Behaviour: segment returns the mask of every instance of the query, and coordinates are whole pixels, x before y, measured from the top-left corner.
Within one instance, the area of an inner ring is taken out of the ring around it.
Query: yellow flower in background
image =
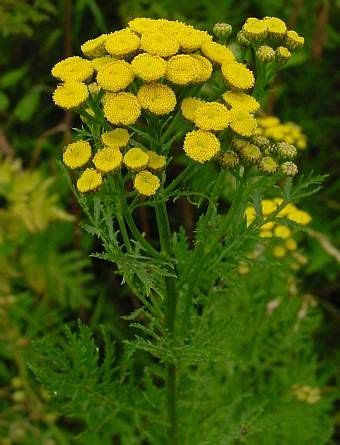
[[[197,59],[190,55],[185,55],[177,55],[170,58],[167,65],[166,78],[171,82],[175,84],[182,85],[187,85],[191,83],[196,82],[201,75],[202,67],[201,63]]]
[[[139,49],[140,45],[140,40],[138,36],[128,29],[121,29],[123,30],[116,31],[108,35],[107,36],[105,42],[105,48],[107,52],[113,56],[118,57],[123,57],[130,54],[135,52]]]
[[[93,58],[98,58],[106,55],[105,42],[107,37],[106,33],[102,35],[97,37],[98,38],[92,39],[87,41],[81,45],[81,50],[86,57]]]
[[[251,136],[254,132],[256,128],[257,124],[256,120],[253,115],[245,111],[242,111],[238,109],[231,109],[229,112],[230,126],[232,130],[236,133],[241,136]]]
[[[222,66],[222,73],[224,77],[232,89],[233,88],[239,90],[245,90],[249,89],[253,87],[255,82],[254,76],[251,70],[250,70],[242,63],[235,62],[233,63],[224,63]]]
[[[203,130],[195,130],[186,134],[184,141],[184,150],[189,157],[194,160],[200,163],[204,163],[208,161],[214,157],[220,150],[220,143],[217,137],[213,133]]]
[[[297,242],[292,238],[290,238],[285,241],[285,246],[287,250],[292,251],[296,250],[297,248]]]
[[[291,232],[289,228],[285,226],[281,225],[277,225],[274,230],[274,232],[275,236],[283,239],[287,239],[291,236]]]
[[[88,81],[92,77],[94,70],[92,65],[90,61],[81,58],[77,56],[73,56],[65,59],[59,62],[53,67],[51,72],[54,77],[60,80],[65,81],[73,81],[77,82]]]
[[[105,90],[115,92],[126,89],[131,82],[133,81],[134,77],[134,73],[130,64],[124,61],[113,61],[112,63],[106,64],[100,68],[99,68],[97,76],[97,82],[100,87]]]
[[[84,193],[98,189],[102,184],[102,177],[101,173],[94,169],[88,168],[82,173],[77,182],[77,188],[79,192]]]
[[[221,65],[225,63],[231,63],[236,61],[235,57],[233,53],[229,48],[225,46],[215,42],[208,41],[203,43],[201,48],[203,55],[213,62]]]
[[[89,95],[88,89],[86,85],[80,82],[69,81],[62,84],[58,85],[56,89],[53,94],[53,99],[54,103],[62,108],[67,109],[77,108],[83,104],[87,99]]]
[[[136,122],[139,117],[141,113],[141,107],[139,102],[136,97],[132,93],[126,92],[121,92],[117,93],[106,93],[104,97],[103,108],[104,114],[107,120],[114,125],[130,125]]]
[[[293,388],[293,392],[295,396],[299,401],[304,402],[305,402],[312,405],[318,403],[321,399],[321,393],[320,389],[316,387],[312,387],[308,385],[294,385]]]
[[[286,248],[284,246],[278,245],[273,248],[273,255],[278,258],[281,258],[285,256],[287,252]]]
[[[174,55],[178,52],[179,48],[179,42],[175,38],[164,32],[160,31],[153,32],[142,34],[141,41],[141,48],[145,51],[150,54],[155,55],[162,57],[168,57]]]
[[[205,103],[202,103],[197,106],[195,114],[194,121],[197,127],[203,130],[214,131],[219,131],[223,130],[227,128],[229,123],[229,112],[227,108],[223,105],[217,102],[209,102]]]
[[[127,145],[129,141],[129,131],[123,128],[116,128],[116,129],[106,132],[101,135],[101,138],[104,144],[105,145],[114,148],[119,148],[127,146]]]
[[[265,199],[261,201],[262,214],[265,216],[269,216],[271,214],[276,211],[277,207],[277,203],[273,200],[267,199]]]
[[[66,166],[72,169],[83,167],[90,159],[92,154],[90,144],[86,141],[80,140],[82,141],[77,141],[72,143],[67,146],[63,154],[63,161]]]
[[[136,147],[129,149],[125,155],[124,156],[123,161],[125,165],[128,169],[135,170],[140,170],[146,167],[149,161],[149,158],[148,154],[141,149],[137,147]]]
[[[110,147],[105,147],[98,151],[93,158],[93,162],[96,168],[101,172],[106,173],[117,170],[121,167],[123,159],[123,155],[118,148]]]
[[[228,91],[222,95],[222,97],[226,104],[232,108],[236,109],[240,109],[249,113],[253,113],[259,110],[260,106],[259,102],[253,97],[243,92],[237,91]]]
[[[137,55],[132,61],[131,65],[134,72],[138,77],[147,82],[155,81],[165,76],[167,62],[163,59],[161,57],[145,53]]]
[[[159,83],[150,83],[142,85],[138,92],[137,97],[141,106],[152,113],[158,115],[162,115],[167,114],[174,110],[176,103],[176,96],[173,90],[167,85]]]
[[[308,225],[311,221],[312,219],[309,213],[305,211],[297,209],[293,209],[287,214],[287,218],[296,223],[302,225]]]
[[[188,97],[184,99],[183,100],[181,104],[181,111],[184,117],[188,120],[192,122],[194,121],[197,108],[202,104],[202,100],[197,98],[192,97]]]
[[[160,187],[160,181],[158,177],[150,172],[145,170],[137,173],[134,179],[134,186],[137,191],[143,196],[148,197],[153,196]]]
[[[149,158],[147,166],[149,169],[156,172],[162,170],[166,165],[166,157],[162,155],[157,154],[154,150],[150,150],[146,152]]]

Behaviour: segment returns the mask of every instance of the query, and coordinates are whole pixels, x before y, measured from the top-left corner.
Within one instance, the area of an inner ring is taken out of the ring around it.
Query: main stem
[[[177,371],[175,363],[168,363],[166,366],[166,380],[167,402],[167,409],[169,426],[168,431],[168,441],[169,445],[178,445],[177,407],[177,379],[176,377]],[[170,336],[172,343],[175,341],[175,327],[177,303],[176,278],[167,276],[165,279],[165,326]],[[165,202],[158,202],[155,208],[156,212],[156,216],[160,239],[161,249],[168,257],[173,258],[173,252],[171,240],[171,232]]]

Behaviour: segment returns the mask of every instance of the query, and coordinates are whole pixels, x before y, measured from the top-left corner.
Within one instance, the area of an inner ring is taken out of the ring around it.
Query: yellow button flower
[[[135,57],[131,63],[132,68],[135,74],[139,77],[146,82],[156,81],[165,76],[167,64],[165,60],[158,56],[152,55],[147,53],[143,53]]]
[[[276,39],[285,37],[287,29],[285,23],[280,19],[276,17],[264,17],[263,21],[267,27],[268,33],[268,37],[270,37]]]
[[[77,182],[77,188],[81,193],[85,193],[96,189],[101,186],[102,182],[102,174],[94,169],[87,168],[82,174],[79,178]]]
[[[287,31],[285,42],[285,46],[291,51],[295,51],[304,46],[304,39],[303,37],[298,35],[298,33],[292,30],[288,30],[290,31]]]
[[[231,87],[240,90],[246,90],[253,87],[255,81],[253,73],[244,65],[240,63],[237,62],[233,63],[224,63],[221,68],[223,76]]]
[[[275,236],[283,239],[287,239],[290,237],[291,233],[291,232],[288,227],[287,227],[283,225],[277,225],[274,230],[274,232]]]
[[[208,41],[203,43],[201,49],[204,56],[205,56],[213,62],[221,65],[227,63],[235,62],[235,57],[232,51],[227,47],[223,45],[213,42]]]
[[[127,145],[129,141],[129,131],[123,128],[116,128],[116,129],[103,133],[101,136],[102,142],[103,140],[104,145],[114,148],[119,148],[127,146]]]
[[[82,58],[77,56],[72,56],[74,57],[69,57],[59,62],[53,67],[51,72],[54,77],[63,81],[75,81],[80,82],[89,80],[93,74],[93,68],[91,62]]]
[[[93,158],[93,162],[96,168],[100,171],[106,173],[117,170],[122,164],[123,156],[118,148],[108,147],[104,147],[103,149],[99,150]]]
[[[263,216],[268,216],[272,214],[277,208],[277,204],[275,200],[274,200],[265,199],[261,201],[262,212]]]
[[[196,109],[194,121],[197,127],[203,130],[218,131],[223,130],[227,128],[229,123],[229,112],[225,106],[219,103],[215,102],[205,103],[201,103]]]
[[[212,133],[207,131],[201,130],[195,130],[186,134],[183,148],[187,155],[192,159],[200,163],[204,163],[208,161],[214,157],[220,150],[220,143],[217,137]]]
[[[179,41],[180,47],[184,52],[190,52],[194,51],[199,50],[204,42],[210,42],[213,38],[207,32],[196,29],[192,27],[187,26],[184,28],[180,29],[176,35],[176,37]]]
[[[132,93],[126,92],[121,92],[117,93],[106,93],[104,97],[103,106],[104,115],[108,121],[114,125],[130,125],[136,122],[139,117],[141,113],[141,108],[139,103],[136,97]]]
[[[92,67],[93,65],[94,70],[98,72],[102,67],[113,62],[114,61],[118,60],[110,56],[102,56],[104,57],[99,57],[92,60],[91,61]]]
[[[168,57],[173,55],[177,53],[179,49],[179,42],[175,38],[168,34],[161,31],[153,32],[142,34],[141,41],[141,48],[145,51],[150,54],[155,55],[162,57]]]
[[[145,170],[137,173],[134,179],[134,186],[137,191],[143,196],[148,197],[153,196],[160,187],[160,181],[158,177],[150,172]]]
[[[105,42],[105,48],[107,52],[113,56],[118,57],[123,57],[132,53],[138,50],[140,46],[140,40],[138,36],[129,29],[123,29],[115,32],[108,35]]]
[[[78,168],[83,166],[90,160],[91,156],[91,148],[90,144],[86,141],[81,140],[81,141],[74,142],[68,145],[67,146],[63,154],[63,161],[66,166],[72,169]]]
[[[68,109],[76,108],[84,103],[87,99],[89,95],[88,89],[86,85],[80,82],[69,81],[62,84],[58,85],[56,89],[53,94],[53,99],[54,103],[62,108]]]
[[[297,249],[297,245],[296,241],[292,238],[285,240],[285,245],[286,249],[292,251]]]
[[[229,111],[230,126],[233,131],[241,136],[245,136],[246,137],[251,136],[256,128],[257,124],[256,120],[253,115],[244,111],[237,109],[233,109]]]
[[[167,114],[174,110],[176,103],[176,96],[172,89],[168,86],[160,83],[149,83],[143,85],[138,92],[137,97],[142,107],[147,110],[154,114],[158,115],[162,115]]]
[[[195,114],[197,109],[202,103],[201,99],[196,98],[192,97],[188,97],[184,99],[183,100],[181,104],[181,111],[184,117],[188,120],[192,122],[193,122],[195,118]]]
[[[94,39],[89,40],[85,42],[85,43],[81,45],[81,50],[86,57],[93,58],[101,57],[105,55],[106,53],[105,46],[104,46],[107,36],[107,34],[103,34]]]
[[[283,246],[275,246],[273,249],[273,255],[278,258],[281,258],[285,256],[287,252],[285,247]]]
[[[149,158],[147,166],[149,169],[156,172],[161,170],[165,167],[166,163],[166,159],[165,156],[157,154],[154,150],[150,150],[146,152]]]
[[[130,64],[124,61],[113,61],[112,63],[106,64],[98,70],[97,78],[97,82],[99,86],[103,89],[114,92],[120,91],[125,89],[134,79],[134,74],[132,68]]]
[[[124,156],[123,161],[125,165],[128,169],[134,170],[138,170],[142,169],[147,166],[147,165],[149,161],[149,157],[147,153],[146,153],[141,149],[137,147],[136,147],[129,149],[125,155]]]
[[[307,225],[311,222],[312,218],[310,214],[308,212],[301,210],[295,208],[295,209],[292,210],[288,212],[287,217],[290,220],[298,224],[303,225]]]
[[[227,105],[231,107],[231,108],[240,109],[249,113],[253,113],[259,110],[260,106],[259,102],[253,97],[243,92],[237,91],[228,91],[222,95],[223,100],[225,101]]]
[[[128,25],[131,30],[140,35],[146,33],[154,32],[159,30],[160,29],[160,25],[159,21],[154,19],[148,18],[136,18],[130,21],[129,21]]]
[[[187,85],[191,83],[196,82],[199,78],[201,74],[202,68],[201,62],[192,56],[190,55],[184,55],[180,55],[174,56],[169,59],[166,72],[166,78],[171,82],[175,84],[182,85]]]
[[[202,56],[197,54],[193,54],[192,57],[198,61],[199,63],[200,68],[199,73],[194,83],[198,83],[205,82],[211,77],[213,71],[213,67],[210,61],[206,58]]]
[[[266,21],[255,18],[248,18],[242,28],[242,30],[246,38],[249,40],[257,41],[265,38],[267,34],[267,26]]]

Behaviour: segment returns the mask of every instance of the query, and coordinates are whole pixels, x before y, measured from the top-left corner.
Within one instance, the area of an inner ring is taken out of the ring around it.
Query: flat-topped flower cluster
[[[160,19],[137,18],[129,22],[127,28],[97,37],[84,43],[80,48],[87,59],[77,56],[70,57],[56,64],[51,74],[61,82],[53,93],[53,101],[63,109],[74,109],[102,122],[99,141],[91,145],[86,141],[79,141],[65,147],[64,162],[71,169],[84,169],[76,184],[80,192],[95,190],[102,184],[104,176],[124,166],[133,173],[135,190],[143,196],[153,196],[162,183],[156,173],[165,168],[167,161],[164,148],[169,141],[162,138],[176,117],[181,119],[185,129],[177,138],[183,138],[183,149],[187,156],[198,163],[204,163],[214,158],[219,159],[222,166],[233,169],[242,162],[258,166],[264,173],[273,174],[280,170],[284,174],[292,175],[296,173],[296,164],[283,166],[252,139],[257,127],[256,113],[261,105],[250,93],[255,84],[255,75],[245,64],[238,61],[230,48],[223,44],[215,42],[212,35],[180,22]],[[138,140],[139,134],[135,132],[133,140],[129,137],[137,124],[148,132],[153,132],[149,127],[150,118],[160,120],[163,134],[151,134],[151,141]],[[223,89],[213,101],[202,100],[199,93],[203,86],[210,86],[217,80],[223,85]],[[237,151],[230,148],[230,141],[234,136],[244,138],[244,144],[251,146]],[[244,31],[247,37],[255,25],[252,18],[249,26],[244,25]],[[91,100],[99,97],[99,110],[91,109]],[[266,17],[267,29],[272,22]],[[286,158],[292,160],[292,151]]]

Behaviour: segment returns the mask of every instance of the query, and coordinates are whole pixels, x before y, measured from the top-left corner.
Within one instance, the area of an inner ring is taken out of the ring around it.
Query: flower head
[[[256,50],[256,55],[259,60],[263,63],[267,63],[273,61],[275,58],[275,53],[274,49],[269,46],[265,45],[261,46]]]
[[[298,224],[303,225],[308,225],[312,219],[309,213],[305,211],[294,208],[289,211],[287,217],[290,220]]]
[[[245,36],[248,40],[258,41],[263,39],[266,37],[267,33],[267,24],[262,20],[255,18],[248,18],[242,28],[242,30]]]
[[[292,145],[285,142],[280,142],[276,144],[276,152],[278,155],[279,156],[284,159],[291,159],[295,158],[297,154],[297,150],[295,146]]]
[[[54,103],[62,108],[66,109],[70,109],[75,108],[83,104],[87,99],[89,95],[88,89],[86,85],[80,82],[69,81],[62,84],[58,85],[56,89],[53,94],[53,99]]]
[[[76,56],[72,56],[65,59],[59,62],[53,67],[51,72],[54,77],[63,81],[71,81],[80,82],[89,80],[93,74],[93,68],[91,62],[80,57]]]
[[[63,154],[63,161],[66,166],[72,169],[82,167],[90,160],[91,156],[91,148],[90,144],[86,141],[81,140],[72,143],[67,146]]]
[[[132,82],[134,78],[134,74],[132,68],[130,64],[124,61],[117,60],[103,66],[98,70],[97,78],[97,82],[99,86],[103,89],[114,92],[118,91],[123,90]]]
[[[287,250],[292,251],[296,250],[297,248],[297,242],[292,238],[290,238],[285,241],[285,246]]]
[[[246,90],[253,87],[255,81],[253,73],[244,65],[235,61],[234,63],[224,63],[222,66],[222,73],[224,77],[230,86],[235,89],[240,90]]]
[[[233,131],[241,136],[251,136],[256,128],[257,124],[256,120],[253,115],[245,111],[237,109],[231,109],[229,113],[230,119],[230,126]]]
[[[295,163],[288,161],[281,165],[281,171],[287,176],[294,176],[298,173],[298,169]]]
[[[147,166],[149,169],[156,172],[161,170],[165,167],[166,163],[166,159],[165,156],[157,154],[154,150],[150,150],[146,152],[149,158]]]
[[[104,57],[99,57],[91,60],[91,63],[95,71],[97,71],[97,72],[104,66],[111,63],[117,59],[114,58],[110,56],[102,56]]]
[[[150,172],[145,170],[137,173],[134,179],[134,186],[138,193],[139,193],[143,196],[148,197],[153,196],[160,187],[160,181],[158,177]]]
[[[105,44],[105,43],[107,36],[106,34],[103,34],[94,39],[93,39],[87,41],[81,45],[81,49],[83,53],[86,57],[93,58],[101,57],[106,55]]]
[[[209,41],[202,44],[201,50],[204,56],[205,56],[213,62],[221,65],[225,63],[230,63],[235,62],[235,57],[232,51],[227,47],[223,45],[213,42]]]
[[[93,158],[93,162],[96,168],[100,171],[106,173],[117,170],[122,164],[123,156],[118,148],[109,147],[105,147],[98,151]]]
[[[275,56],[278,63],[283,64],[288,61],[291,56],[291,54],[289,50],[286,47],[280,46],[275,50]]]
[[[160,29],[160,25],[159,21],[154,19],[148,18],[135,18],[128,23],[130,29],[136,33],[140,35],[145,33],[158,31]]]
[[[232,27],[230,24],[226,23],[216,23],[213,28],[213,32],[218,39],[224,40],[228,38],[231,35],[232,31]]]
[[[212,36],[209,35],[206,31],[202,31],[189,26],[187,26],[180,28],[177,34],[176,32],[176,37],[179,41],[180,47],[184,52],[190,52],[194,51],[199,50],[204,42],[208,42],[212,40]]]
[[[153,55],[146,53],[137,55],[132,61],[131,64],[133,70],[136,75],[146,82],[156,81],[165,76],[167,64],[165,60],[158,56]]]
[[[240,148],[240,154],[241,156],[244,160],[245,161],[249,163],[257,163],[261,158],[261,152],[259,148],[255,145],[250,143],[246,143],[243,147]]]
[[[228,91],[222,95],[223,100],[225,101],[227,105],[234,109],[240,109],[249,113],[253,113],[257,111],[260,107],[259,102],[253,97],[243,92],[235,91]]]
[[[77,182],[77,188],[81,193],[85,193],[96,189],[101,186],[102,182],[102,177],[101,173],[94,169],[88,168],[82,173]]]
[[[174,110],[176,103],[176,96],[172,89],[168,86],[160,83],[150,83],[142,85],[138,92],[137,97],[142,107],[147,110],[154,114],[158,115],[162,115],[167,114]]]
[[[129,141],[129,131],[123,128],[116,128],[116,129],[106,132],[101,135],[101,138],[104,144],[109,147],[116,148],[126,147]]]
[[[278,169],[278,165],[276,161],[271,157],[269,156],[265,156],[267,157],[263,157],[259,163],[258,167],[260,171],[267,174],[271,174],[275,173]]]
[[[228,127],[229,121],[229,112],[227,108],[223,105],[217,102],[206,102],[208,103],[201,102],[196,109],[194,120],[196,126],[203,130],[218,131],[224,130]]]
[[[140,46],[140,40],[138,36],[129,29],[124,29],[122,30],[116,31],[108,35],[105,41],[105,48],[107,52],[113,56],[118,57],[123,57],[132,53],[138,50]]]
[[[123,161],[125,165],[128,169],[135,170],[140,170],[146,167],[149,161],[149,157],[148,154],[141,149],[137,147],[136,147],[129,149],[124,156]]]
[[[206,82],[211,76],[212,75],[213,67],[210,61],[206,58],[200,55],[196,54],[192,54],[192,57],[199,62],[199,67],[200,67],[198,76],[196,77],[195,82],[196,83]]]
[[[179,42],[172,36],[164,32],[160,31],[155,31],[142,34],[141,41],[141,48],[145,51],[150,54],[155,55],[162,57],[169,57],[177,53],[179,49]]]
[[[139,103],[136,97],[132,93],[126,92],[121,92],[117,93],[106,93],[104,97],[103,108],[104,114],[107,120],[114,125],[130,125],[136,122],[139,117],[141,113],[141,108]]]
[[[220,143],[217,137],[213,133],[203,130],[195,130],[186,134],[183,148],[187,155],[192,159],[200,163],[204,163],[208,161],[214,157],[220,150]]]
[[[273,255],[277,258],[281,258],[285,256],[287,252],[285,247],[280,245],[273,247]]]
[[[182,55],[184,54],[171,57],[168,62],[166,73],[166,77],[171,83],[182,85],[186,85],[197,81],[201,74],[202,69],[202,65],[198,59],[190,55]]]
[[[301,36],[296,32],[292,30],[288,30],[290,31],[287,31],[285,42],[285,46],[291,51],[295,51],[303,47],[304,43],[304,38]]]
[[[274,234],[275,236],[283,239],[287,239],[291,236],[291,232],[289,228],[283,225],[277,225],[274,229]]]
[[[194,122],[196,110],[202,103],[201,99],[196,98],[192,97],[187,97],[185,98],[184,98],[181,104],[181,111],[184,117],[188,120],[192,122]]]

